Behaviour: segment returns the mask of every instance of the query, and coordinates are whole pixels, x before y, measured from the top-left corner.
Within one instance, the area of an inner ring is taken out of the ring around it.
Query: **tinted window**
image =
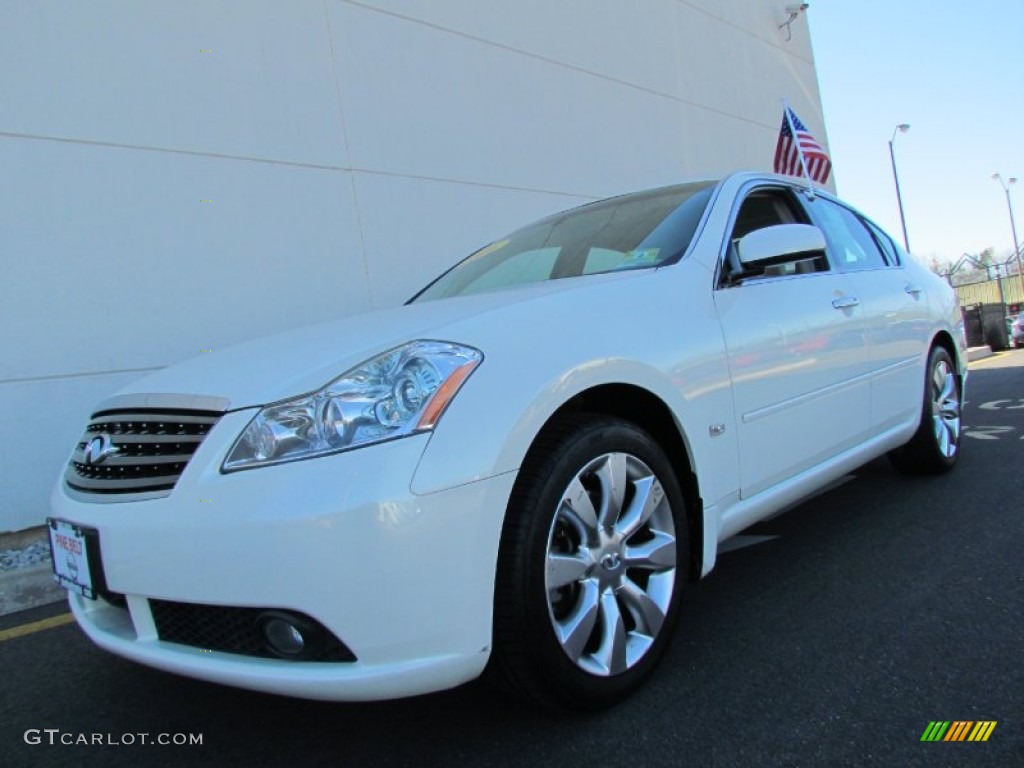
[[[781,277],[828,270],[828,263],[823,254],[770,266],[758,270],[744,269],[736,256],[735,245],[743,236],[762,228],[783,224],[808,223],[806,214],[790,192],[782,189],[761,189],[753,192],[744,199],[736,215],[727,252],[728,268],[725,283],[765,277]]]
[[[553,270],[558,254],[558,248],[544,248],[523,251],[501,262],[493,269],[484,272],[467,284],[464,293],[474,293],[483,292],[501,287],[543,281],[549,279]]]
[[[655,267],[676,261],[687,250],[713,191],[715,182],[700,182],[618,197],[588,205],[550,217],[520,230],[476,252],[440,277],[415,297],[416,301],[491,291],[517,285],[595,273]]]
[[[880,268],[886,265],[875,239],[858,216],[848,209],[821,197],[817,197],[810,206],[829,243],[835,265],[842,270],[849,271]]]
[[[889,236],[869,220],[863,219],[865,224],[874,236],[877,243],[881,249],[887,264],[890,266],[898,266],[902,263],[899,254],[898,248]]]
[[[622,253],[618,251],[602,248],[591,248],[586,258],[583,269],[583,274],[593,274],[611,270],[617,267],[622,261]]]

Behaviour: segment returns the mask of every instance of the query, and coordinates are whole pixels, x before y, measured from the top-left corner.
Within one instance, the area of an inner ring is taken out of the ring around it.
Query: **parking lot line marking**
[[[969,362],[968,365],[969,368],[997,360],[1005,359],[1005,357],[999,353],[994,353],[994,354],[981,359]]]
[[[74,620],[71,613],[64,613],[56,616],[7,629],[0,631],[0,642],[63,625],[71,622]]]

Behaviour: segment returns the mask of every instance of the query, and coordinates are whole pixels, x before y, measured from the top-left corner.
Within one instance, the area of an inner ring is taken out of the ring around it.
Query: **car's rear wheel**
[[[683,494],[664,452],[647,433],[627,421],[599,416],[566,418],[545,431],[524,463],[511,498],[498,563],[495,612],[495,642],[490,671],[507,688],[545,705],[574,709],[595,709],[612,705],[631,693],[651,672],[664,651],[674,623],[688,566],[688,539]]]
[[[898,470],[909,474],[936,474],[949,471],[955,464],[959,455],[961,432],[961,403],[960,378],[952,358],[946,349],[936,346],[930,353],[926,376],[920,426],[914,436],[908,443],[889,453],[891,461]]]

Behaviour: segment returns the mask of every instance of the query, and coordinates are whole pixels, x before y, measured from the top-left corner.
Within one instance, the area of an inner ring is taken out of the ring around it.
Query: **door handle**
[[[844,297],[838,298],[832,300],[832,306],[837,309],[844,309],[854,307],[859,305],[859,299],[852,296],[848,296]]]
[[[909,283],[905,285],[905,291],[909,294],[917,296],[923,292],[923,288],[915,284]]]

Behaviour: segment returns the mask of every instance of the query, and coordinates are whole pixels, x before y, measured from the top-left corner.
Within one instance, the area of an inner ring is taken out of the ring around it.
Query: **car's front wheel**
[[[490,670],[505,686],[535,701],[560,708],[595,709],[612,705],[631,693],[653,669],[665,649],[673,627],[688,566],[688,536],[683,494],[666,455],[647,433],[627,421],[599,416],[565,418],[545,431],[525,461],[514,489],[503,533],[497,573],[493,653]]]
[[[931,350],[927,366],[920,425],[912,440],[889,454],[890,460],[897,469],[908,474],[936,474],[949,471],[955,464],[959,455],[961,432],[961,403],[960,380],[952,358],[947,350],[937,346]]]

